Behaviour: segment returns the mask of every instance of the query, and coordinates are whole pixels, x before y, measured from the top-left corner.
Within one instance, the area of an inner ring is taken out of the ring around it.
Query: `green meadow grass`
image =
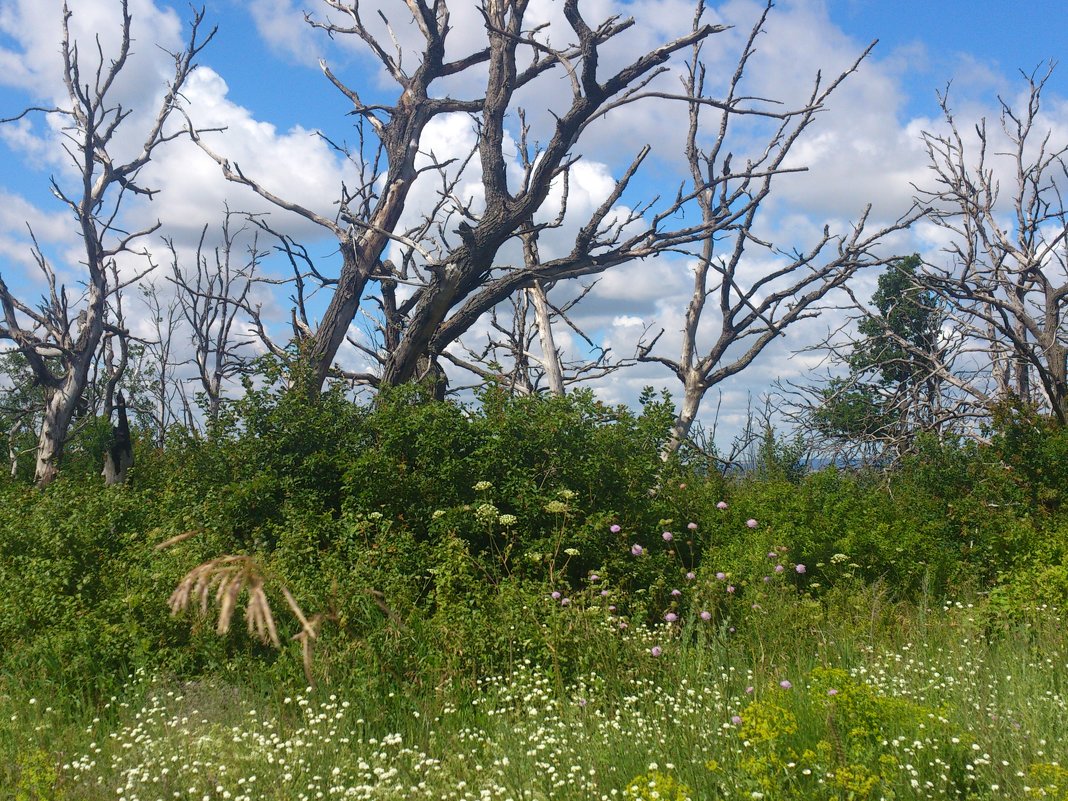
[[[375,698],[342,680],[313,690],[283,692],[266,682],[182,681],[166,676],[135,675],[119,692],[96,705],[43,695],[51,689],[5,675],[0,702],[8,798],[149,801],[168,799],[472,799],[763,798],[767,799],[1068,798],[1068,642],[1059,613],[1045,608],[1010,626],[992,627],[980,604],[951,604],[933,610],[902,606],[879,607],[869,593],[870,624],[864,630],[827,608],[814,617],[800,596],[769,611],[748,609],[752,624],[735,634],[697,619],[674,624],[620,628],[618,619],[591,609],[560,610],[610,634],[593,640],[614,670],[560,679],[551,666],[519,661],[508,674],[445,686],[402,689]]]

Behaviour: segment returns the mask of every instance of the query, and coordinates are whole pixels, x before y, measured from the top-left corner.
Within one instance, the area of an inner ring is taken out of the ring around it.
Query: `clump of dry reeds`
[[[213,600],[219,606],[215,632],[221,636],[228,633],[242,592],[247,590],[248,598],[245,609],[245,617],[249,634],[277,648],[282,648],[277,628],[266,590],[267,574],[253,557],[245,555],[225,555],[206,561],[189,571],[182,579],[167,601],[173,615],[182,614],[195,604],[203,616],[207,616]],[[292,639],[301,642],[304,672],[309,686],[316,686],[312,669],[314,643],[327,616],[322,614],[306,616],[289,589],[279,582],[276,582],[290,610],[301,625],[301,630]],[[190,538],[198,532],[190,531],[171,538],[159,544],[156,549],[166,548]]]
[[[199,565],[188,572],[171,595],[168,602],[173,615],[177,615],[187,610],[193,602],[197,602],[201,613],[207,616],[213,595],[219,609],[216,631],[220,636],[226,634],[229,630],[238,599],[247,588],[248,598],[245,615],[249,633],[262,641],[281,647],[272,611],[264,589],[264,578],[254,558],[242,555],[229,555],[212,559]]]

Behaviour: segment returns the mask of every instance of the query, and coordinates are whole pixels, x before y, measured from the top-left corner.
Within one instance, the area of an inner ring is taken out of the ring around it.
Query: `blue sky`
[[[878,38],[880,42],[877,58],[889,57],[896,51],[909,51],[919,46],[918,56],[912,63],[914,75],[910,82],[918,111],[928,102],[925,98],[951,78],[967,82],[968,76],[961,73],[963,64],[971,61],[999,75],[1012,76],[1018,68],[1028,71],[1050,59],[1058,61],[1068,52],[1068,10],[1061,0],[1027,0],[1023,2],[1007,2],[1003,0],[831,0],[827,5],[830,20],[858,39]],[[1068,76],[1062,72],[1053,82],[1062,89],[1068,84]]]
[[[952,82],[952,99],[961,119],[996,118],[998,93],[1010,99],[1022,88],[1017,69],[1031,70],[1068,52],[1064,3],[1045,0],[1022,3],[979,1],[783,0],[775,9],[754,61],[753,84],[771,95],[796,103],[817,69],[840,70],[873,39],[881,40],[871,59],[837,95],[800,153],[812,170],[805,176],[785,182],[768,207],[766,226],[786,246],[805,243],[827,222],[844,227],[871,201],[876,215],[888,221],[908,208],[914,183],[927,175],[918,132],[939,125],[936,92]],[[316,9],[317,0],[215,0],[207,6],[207,24],[219,26],[218,37],[200,59],[205,68],[188,94],[193,118],[230,127],[217,146],[265,181],[304,201],[329,209],[342,165],[314,133],[317,128],[342,137],[351,121],[340,97],[318,71],[320,55],[350,82],[387,91],[374,65],[357,48],[329,42],[300,22],[302,3]],[[32,292],[34,277],[27,255],[25,224],[29,221],[73,282],[78,277],[70,230],[47,188],[47,175],[63,170],[52,133],[38,117],[32,129],[0,128],[0,198],[0,270],[8,282]],[[644,324],[665,328],[663,346],[669,353],[678,340],[679,316],[689,290],[685,268],[660,262],[607,273],[577,314],[586,330],[624,356]],[[30,102],[48,103],[57,97],[58,0],[0,0],[0,117],[13,115]],[[222,182],[217,168],[195,149],[177,147],[151,168],[163,191],[150,207],[131,208],[133,221],[161,220],[180,246],[188,247],[203,224],[217,223],[224,200],[236,209],[266,210],[262,203]],[[674,129],[651,110],[637,109],[608,128],[592,131],[583,162],[591,200],[646,140],[657,147],[655,169],[646,174],[638,187],[652,193],[672,174]],[[748,400],[767,389],[771,378],[803,375],[817,369],[818,359],[794,353],[838,324],[833,315],[796,331],[769,350],[757,365],[724,385],[722,430],[739,426]],[[177,47],[189,7],[163,0],[133,0],[139,76],[146,83],[165,60],[154,46]],[[637,16],[636,46],[688,30],[690,4],[684,0],[587,0],[591,14],[609,10]],[[633,402],[643,385],[654,384],[676,390],[672,377],[650,364],[606,379],[597,390],[610,401]],[[1050,127],[1068,137],[1068,67],[1066,63],[1050,78],[1045,97]],[[107,35],[114,0],[71,0],[76,19]],[[934,233],[919,228],[887,245],[899,252],[937,253],[940,243]],[[759,9],[751,0],[711,3],[714,16],[745,27]],[[437,149],[461,148],[470,134],[470,123],[462,121],[435,130]],[[708,45],[715,75],[731,63],[735,39],[726,34]],[[330,248],[307,225],[274,217],[278,224],[329,255]],[[263,296],[266,310],[281,320],[288,316],[285,295]],[[876,277],[866,276],[857,287],[860,297],[869,296]],[[454,3],[454,18],[462,21],[473,5]],[[381,2],[398,21],[403,3]],[[130,101],[149,98],[136,85]]]
[[[829,0],[810,4],[860,47],[877,38],[879,42],[872,60],[900,62],[908,93],[905,113],[933,114],[935,93],[951,81],[963,89],[978,82],[987,90],[991,79],[1010,85],[1019,69],[1028,72],[1052,59],[1059,63],[1068,53],[1068,7],[1060,0],[1029,0],[1023,3],[1000,0]],[[202,60],[225,75],[235,100],[257,109],[263,118],[284,128],[319,116],[331,91],[313,65],[274,46],[271,58],[261,58],[263,43],[247,1],[224,0],[208,5],[208,18],[221,27],[215,44]],[[1055,73],[1049,85],[1062,95],[1068,94],[1068,65]],[[285,102],[273,102],[280,82],[288,83]],[[310,0],[294,3],[294,7],[315,8]],[[799,4],[786,0],[780,4],[781,9]],[[181,13],[183,6],[172,4]]]

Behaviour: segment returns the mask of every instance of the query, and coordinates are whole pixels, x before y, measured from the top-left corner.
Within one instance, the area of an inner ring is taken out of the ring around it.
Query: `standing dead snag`
[[[233,225],[234,212],[226,208],[221,228],[221,243],[209,252],[205,245],[208,232],[207,224],[201,231],[192,267],[182,263],[172,240],[166,242],[171,254],[171,275],[167,278],[175,286],[175,302],[189,329],[193,347],[192,359],[197,369],[196,380],[203,394],[207,425],[212,427],[219,419],[227,383],[248,368],[243,349],[247,342],[239,337],[242,310],[249,315],[255,327],[266,337],[259,310],[251,306],[249,297],[258,278],[257,271],[264,254],[259,248],[258,231],[249,232],[249,225]],[[187,423],[191,429],[197,424],[192,405],[183,388],[181,393]],[[244,260],[239,257],[242,240],[247,237]]]
[[[151,261],[141,274],[120,283],[114,261],[122,254],[148,255],[133,248],[135,241],[157,229],[159,224],[132,234],[123,230],[117,218],[127,194],[151,196],[156,191],[138,183],[139,172],[150,161],[156,148],[179,135],[166,129],[172,114],[179,106],[182,86],[195,68],[195,59],[215,33],[199,38],[203,13],[194,14],[191,33],[185,49],[174,54],[174,71],[154,119],[140,138],[142,149],[126,162],[117,162],[109,151],[113,140],[132,113],[114,98],[116,81],[126,66],[131,46],[131,19],[127,0],[121,0],[121,40],[117,54],[108,60],[99,49],[99,62],[87,73],[70,29],[71,10],[67,2],[63,2],[61,47],[67,102],[63,107],[34,107],[1,122],[12,122],[36,111],[64,119],[63,145],[79,176],[68,188],[57,177],[51,180],[52,192],[72,213],[78,224],[86,273],[84,296],[73,301],[37,241],[33,240],[33,255],[48,284],[48,295],[36,308],[16,298],[0,276],[1,338],[11,340],[27,360],[45,395],[43,417],[39,433],[35,477],[41,487],[55,478],[73,417],[87,387],[91,368],[109,326],[109,303],[118,293],[152,269]],[[71,305],[81,305],[79,313]]]
[[[707,389],[746,368],[787,327],[818,314],[818,306],[831,292],[843,286],[861,266],[885,263],[870,252],[888,233],[908,226],[919,215],[911,213],[890,226],[866,231],[870,205],[847,234],[835,235],[825,226],[821,238],[806,251],[786,251],[756,234],[758,214],[778,175],[808,170],[788,165],[787,156],[837,88],[854,73],[875,44],[868,47],[850,67],[825,86],[818,74],[807,103],[793,110],[768,116],[781,120],[768,137],[764,149],[739,168],[730,147],[730,135],[739,115],[745,72],[772,6],[770,0],[752,29],[729,84],[726,101],[718,102],[705,98],[705,67],[701,59],[703,40],[695,41],[684,84],[690,113],[686,153],[693,188],[692,195],[701,213],[700,249],[690,253],[694,260],[693,292],[685,313],[681,353],[677,360],[652,354],[655,340],[643,348],[639,360],[663,364],[678,377],[684,388],[683,402],[664,453],[666,459],[687,440]],[[776,256],[778,265],[753,274],[752,250]],[[717,116],[715,137],[707,149],[702,147],[703,115]],[[704,5],[700,4],[694,24],[696,30]],[[708,345],[699,342],[710,334]]]
[[[111,442],[105,454],[103,473],[106,485],[110,485],[125,482],[127,470],[133,465],[134,460],[132,446],[132,442],[123,394],[119,392],[116,398],[117,424],[112,427],[112,437]]]
[[[983,350],[986,362],[967,381],[977,399],[988,397],[994,402],[1012,399],[1048,412],[1062,424],[1068,423],[1068,342],[1064,333],[1068,311],[1068,213],[1063,192],[1068,191],[1068,142],[1054,140],[1054,130],[1040,131],[1041,92],[1052,71],[1052,65],[1044,74],[1026,74],[1028,89],[1024,109],[1014,107],[1000,99],[1000,134],[988,131],[985,119],[975,126],[975,139],[961,134],[945,93],[940,97],[947,132],[923,134],[936,184],[919,190],[921,199],[933,207],[927,218],[953,235],[946,266],[925,264],[926,278],[949,309],[957,335]]]
[[[563,396],[568,385],[604,377],[634,363],[634,359],[614,358],[609,348],[601,347],[576,324],[570,313],[596,285],[596,281],[585,284],[577,294],[560,304],[550,302],[548,295],[555,285],[536,280],[531,286],[512,295],[503,310],[495,307],[489,311],[489,330],[484,343],[477,350],[462,339],[457,340],[453,349],[442,351],[442,357],[475,376],[479,383],[492,382],[514,393],[525,395],[544,391],[553,396]],[[528,270],[536,270],[541,263],[536,231],[522,231],[525,264]],[[557,346],[555,331],[566,330],[577,337],[587,352],[572,358],[565,358],[563,349]],[[460,349],[466,352],[462,357],[455,352]]]
[[[365,44],[399,88],[392,104],[371,103],[323,63],[324,75],[345,98],[358,122],[359,149],[338,145],[358,171],[358,182],[342,185],[337,217],[327,217],[274,193],[194,133],[202,148],[219,164],[226,178],[249,188],[271,203],[321,226],[338,241],[341,264],[336,276],[321,283],[332,295],[319,323],[307,330],[303,343],[314,373],[313,392],[321,388],[359,310],[368,302],[381,303],[386,330],[381,350],[373,354],[380,370],[368,382],[394,386],[415,379],[485,314],[521,290],[600,272],[621,263],[670,251],[700,239],[709,230],[706,221],[673,228],[692,195],[681,196],[654,208],[653,203],[625,208],[622,200],[651,148],[643,147],[619,177],[604,202],[580,225],[568,252],[531,265],[502,263],[502,254],[522,251],[520,238],[554,225],[544,221],[551,188],[566,186],[584,130],[619,107],[638,102],[677,102],[686,99],[657,92],[650,88],[678,53],[726,29],[699,21],[690,31],[637,56],[617,69],[608,69],[600,52],[635,24],[633,19],[611,18],[592,26],[581,14],[577,0],[562,3],[564,21],[532,28],[524,23],[529,0],[479,2],[485,38],[471,50],[446,60],[451,26],[447,0],[407,0],[406,5],[421,42],[413,63],[387,18],[364,20],[360,3],[322,0],[331,17],[310,24],[334,37],[354,37]],[[569,102],[551,110],[540,145],[508,128],[514,119],[525,120],[516,94],[542,80],[570,88]],[[430,122],[446,115],[467,115],[479,136],[468,160],[438,161],[424,135]],[[434,208],[412,215],[413,187],[421,180],[440,182],[442,191]],[[457,175],[469,163],[480,172],[479,201],[456,195]],[[465,97],[453,96],[461,74],[485,87]],[[517,178],[515,144],[519,140],[525,152],[518,159],[529,167]],[[744,97],[727,103],[744,114]],[[401,220],[419,219],[405,228]]]

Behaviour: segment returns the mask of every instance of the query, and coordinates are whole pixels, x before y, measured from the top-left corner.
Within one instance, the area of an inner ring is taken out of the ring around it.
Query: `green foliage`
[[[262,384],[228,405],[207,439],[173,432],[163,453],[142,447],[128,486],[101,488],[92,458],[72,459],[60,480],[44,494],[7,484],[7,507],[20,511],[0,522],[0,577],[16,588],[0,606],[0,635],[18,644],[4,655],[9,662],[52,664],[75,683],[146,666],[193,670],[260,660],[265,652],[244,635],[216,642],[204,622],[170,619],[165,599],[184,573],[208,558],[228,553],[252,553],[273,578],[268,592],[285,639],[300,630],[285,615],[280,589],[288,586],[304,610],[324,616],[317,668],[326,680],[354,667],[376,680],[407,682],[436,673],[445,680],[476,676],[516,658],[516,638],[530,654],[557,651],[560,670],[572,671],[570,627],[551,643],[546,635],[545,568],[559,586],[580,585],[593,567],[627,562],[606,520],[627,519],[635,529],[654,526],[660,509],[648,497],[662,467],[657,454],[670,421],[665,409],[651,402],[647,416],[607,407],[582,392],[566,399],[513,399],[488,391],[477,410],[428,401],[419,389],[405,388],[381,395],[371,407],[354,406],[336,388],[311,401],[301,389],[300,376],[266,363]],[[191,530],[201,533],[161,553],[156,543]],[[294,668],[280,678],[299,682],[299,660],[284,660]]]
[[[32,430],[44,402],[44,391],[40,384],[34,380],[33,373],[25,356],[17,350],[0,353],[0,414],[0,432],[6,434],[14,426],[20,424]]]
[[[739,765],[754,792],[767,799],[822,798],[860,799],[897,797],[909,788],[899,760],[887,746],[901,738],[914,738],[917,732],[947,740],[951,737],[937,712],[907,699],[885,694],[841,668],[814,667],[804,685],[777,687],[746,705],[739,714],[736,735],[745,746]],[[955,780],[963,779],[963,749],[952,749],[944,769],[955,774]]]
[[[858,329],[863,338],[849,357],[849,366],[856,373],[877,373],[879,383],[898,385],[911,384],[924,379],[927,371],[916,353],[931,353],[936,345],[939,322],[936,297],[919,282],[918,271],[921,265],[920,257],[914,254],[893,262],[878,280],[877,289],[871,299],[879,314],[861,320]]]
[[[693,795],[689,787],[675,779],[671,775],[657,771],[653,771],[636,777],[628,784],[623,797],[635,801],[692,801]]]
[[[0,438],[9,454],[13,449],[15,456],[15,478],[28,483],[33,479],[38,434],[46,401],[44,389],[34,376],[25,357],[18,350],[0,353]],[[94,469],[99,473],[103,464],[103,455],[111,441],[111,423],[93,412],[93,404],[98,401],[91,392],[82,397],[76,410],[65,448],[63,468],[78,473]],[[9,473],[10,467],[3,472]]]
[[[883,695],[870,685],[857,679],[841,668],[829,668],[817,667],[811,672],[809,690],[813,698],[826,713],[828,730],[841,759],[852,761],[867,759],[882,741],[899,733],[915,731],[928,719],[928,710],[906,699]]]
[[[822,403],[813,411],[812,420],[817,431],[825,437],[849,440],[881,439],[891,435],[893,416],[884,406],[878,387],[870,384],[859,384],[850,379],[833,378],[821,392]]]
[[[759,480],[784,480],[794,484],[799,484],[807,472],[808,464],[808,450],[800,434],[790,440],[779,437],[771,426],[767,426],[761,435],[755,456],[755,463],[750,477]]]
[[[993,451],[1002,462],[1002,466],[1030,503],[1032,509],[1037,512],[1051,513],[1059,510],[1068,490],[1068,429],[1054,419],[1017,406],[1007,406],[1000,409],[994,421]]]
[[[1062,520],[1058,526],[1048,529],[1035,548],[1020,554],[1011,564],[1005,564],[998,578],[998,584],[991,590],[988,610],[995,622],[1032,620],[1043,609],[1068,609],[1068,526]]]
[[[15,781],[13,789],[13,801],[56,801],[64,796],[57,791],[58,772],[50,754],[42,749],[36,749],[18,754],[15,765]]]
[[[833,379],[820,393],[821,403],[812,413],[812,425],[826,438],[875,451],[876,456],[891,456],[910,451],[914,436],[930,427],[932,411],[929,404],[938,391],[931,374],[928,355],[935,353],[941,319],[937,299],[922,283],[918,273],[921,262],[917,254],[893,261],[879,278],[877,289],[872,298],[877,313],[862,318],[858,324],[859,338],[844,359],[849,377]]]
[[[529,659],[549,667],[558,683],[596,668],[622,675],[649,647],[621,646],[620,627],[664,626],[665,614],[691,638],[745,635],[760,649],[782,648],[796,630],[817,631],[831,612],[846,615],[858,600],[923,601],[959,590],[998,588],[992,599],[1011,613],[1029,593],[1059,604],[1068,556],[1058,504],[1060,432],[1032,419],[1003,429],[992,448],[919,438],[915,454],[889,477],[837,469],[805,470],[803,446],[766,432],[751,473],[726,477],[683,462],[662,463],[658,455],[672,422],[669,399],[646,393],[640,414],[600,403],[591,395],[513,398],[491,387],[473,407],[430,401],[424,390],[406,387],[382,394],[368,407],[354,404],[337,388],[309,399],[297,374],[269,361],[241,399],[228,403],[206,438],[173,430],[163,451],[141,441],[129,485],[104,488],[94,458],[73,456],[61,479],[43,494],[11,481],[0,485],[0,504],[13,512],[0,519],[0,577],[10,589],[0,603],[1,664],[35,670],[52,680],[91,688],[140,667],[181,671],[265,671],[288,687],[303,684],[298,621],[287,614],[282,586],[321,627],[315,646],[314,676],[323,684],[363,675],[369,692],[421,683],[474,685],[479,678]],[[208,559],[230,553],[253,556],[270,578],[266,589],[286,648],[278,656],[241,632],[219,640],[203,618],[170,618],[166,597],[187,572]],[[197,535],[161,552],[156,544],[187,531]]]
[[[1026,798],[1063,799],[1068,798],[1068,770],[1059,764],[1044,762],[1037,762],[1030,766],[1027,773]]]
[[[647,391],[639,413],[599,403],[592,395],[514,398],[492,387],[472,406],[435,402],[419,387],[386,391],[370,405],[353,404],[339,387],[309,398],[299,371],[265,361],[240,400],[228,402],[206,436],[172,430],[162,449],[142,438],[128,484],[104,488],[97,463],[106,424],[86,422],[59,479],[42,492],[16,480],[0,480],[0,719],[17,721],[17,732],[0,730],[0,785],[20,798],[110,798],[123,782],[153,782],[152,794],[239,792],[237,771],[180,776],[170,756],[192,746],[219,765],[256,766],[265,799],[294,797],[337,769],[352,783],[396,782],[382,797],[402,797],[425,780],[425,797],[465,797],[488,773],[514,796],[532,788],[546,797],[714,798],[823,799],[905,798],[926,781],[943,797],[1019,797],[1065,793],[1063,697],[1053,666],[1064,663],[1063,631],[1051,608],[1068,606],[1068,523],[1063,510],[1068,444],[1063,429],[1018,409],[1004,411],[987,446],[918,436],[908,457],[890,472],[805,468],[802,444],[766,432],[749,473],[724,476],[688,456],[664,464],[658,454],[673,421],[670,400]],[[225,553],[246,556],[261,569],[283,647],[276,653],[237,626],[217,637],[212,619],[193,613],[171,618],[166,599],[190,569]],[[306,691],[300,622],[288,609],[284,587],[316,627],[311,675],[322,691]],[[290,742],[303,767],[281,766],[275,735]],[[111,697],[130,674],[142,689]],[[270,742],[270,760],[255,753],[255,742]],[[263,740],[243,733],[270,723]],[[162,551],[159,542],[193,533]]]
[[[204,666],[219,656],[221,643],[190,631],[189,625],[168,618],[164,588],[175,585],[185,568],[169,554],[154,551],[157,521],[150,498],[128,487],[102,488],[94,475],[83,481],[64,477],[45,493],[12,483],[0,488],[0,504],[19,513],[0,517],[0,581],[6,589],[0,607],[0,635],[5,643],[2,663],[11,668],[18,666],[38,679],[76,688],[87,685],[105,690],[136,665]],[[206,540],[199,546],[208,550],[217,544]]]

